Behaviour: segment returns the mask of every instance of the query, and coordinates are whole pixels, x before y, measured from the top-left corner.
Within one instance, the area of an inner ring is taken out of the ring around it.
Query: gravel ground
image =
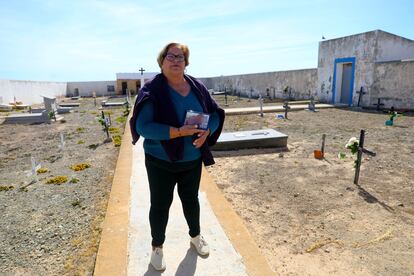
[[[207,169],[236,211],[243,219],[274,271],[282,275],[414,275],[414,114],[398,117],[394,126],[384,126],[388,117],[387,113],[348,108],[344,109],[320,109],[315,113],[303,110],[289,113],[289,120],[276,119],[276,113],[266,113],[263,118],[255,114],[226,117],[224,131],[248,130],[272,128],[288,135],[288,151],[281,152],[273,149],[256,149],[220,152],[214,152],[216,164]],[[377,153],[376,157],[364,156],[358,185],[353,184],[355,157],[344,146],[352,136],[359,138],[360,129],[366,129],[365,147]],[[320,148],[322,134],[326,134],[325,160],[314,159],[313,151]],[[229,98],[229,107],[252,105],[245,99],[233,98]],[[347,153],[344,159],[338,159],[338,152]],[[223,105],[223,96],[216,96],[217,100]]]
[[[49,124],[27,125],[18,125],[0,124],[0,187],[4,187],[0,193],[0,275],[92,275],[100,234],[119,150],[112,141],[105,143],[106,135],[96,117],[101,114],[93,99],[82,98],[79,108],[74,108],[74,112],[62,115],[65,119]],[[123,108],[110,110],[113,126],[122,135],[124,128]],[[30,176],[32,158],[48,171]],[[56,176],[67,176],[69,181],[58,185],[45,183]],[[69,167],[81,163],[91,166],[79,172]],[[61,147],[61,134],[63,134],[65,145]],[[71,102],[70,98],[62,100],[66,102]],[[103,98],[97,98],[98,104]]]

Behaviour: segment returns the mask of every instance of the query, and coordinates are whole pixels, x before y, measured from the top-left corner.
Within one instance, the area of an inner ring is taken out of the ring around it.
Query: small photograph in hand
[[[211,115],[204,113],[191,110],[187,110],[186,114],[186,118],[184,124],[187,125],[197,125],[197,128],[200,129],[207,130],[208,128],[209,116]]]

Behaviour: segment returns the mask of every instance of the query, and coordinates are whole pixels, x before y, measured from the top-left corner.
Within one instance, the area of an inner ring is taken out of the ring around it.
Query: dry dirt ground
[[[222,152],[214,152],[217,164],[209,168],[210,173],[247,226],[274,270],[283,275],[410,275],[414,273],[414,140],[414,117],[410,114],[396,119],[396,124],[391,127],[384,126],[387,114],[346,109],[327,109],[314,113],[299,111],[289,113],[289,120],[275,119],[275,113],[265,114],[264,118],[254,115],[228,116],[225,123],[225,131],[273,128],[289,135],[288,151],[280,152],[273,149],[257,149]],[[0,188],[0,275],[91,275],[118,152],[113,143],[104,143],[106,136],[96,119],[98,112],[91,99],[82,99],[77,112],[63,115],[66,122],[36,125],[0,125],[0,186],[14,189]],[[359,186],[353,184],[353,157],[344,147],[351,136],[359,136],[360,129],[366,129],[366,147],[377,153],[376,157],[364,157]],[[27,186],[34,178],[27,176],[31,168],[30,157],[35,158],[48,172],[37,175],[37,181]],[[319,148],[322,133],[327,135],[325,160],[313,159],[313,150]],[[228,97],[229,107],[254,106],[258,101]],[[123,109],[111,109],[112,124],[122,133],[124,124],[115,120],[123,116]],[[79,179],[77,183],[66,182],[60,185],[46,184],[47,180],[56,176],[68,176],[68,180]],[[82,171],[73,171],[68,166],[87,162],[90,167]],[[65,148],[59,148],[61,132],[65,138]],[[339,152],[346,152],[346,159],[336,158]],[[216,96],[220,103],[224,106],[224,96]]]
[[[281,275],[414,275],[414,115],[410,114],[396,118],[394,126],[385,126],[388,115],[383,112],[349,109],[324,109],[315,113],[303,110],[289,113],[288,120],[276,119],[276,113],[268,113],[262,118],[257,115],[227,116],[223,131],[249,130],[267,128],[272,128],[288,135],[288,150],[283,152],[272,149],[250,149],[234,151],[214,152],[216,164],[207,169],[236,211],[244,221],[274,271]],[[344,146],[352,136],[359,138],[360,129],[366,129],[365,147],[377,153],[376,157],[363,156],[359,185],[353,184],[354,172],[353,164],[355,157]],[[325,160],[314,159],[313,151],[320,148],[322,134],[326,134]],[[257,101],[233,98],[229,98],[229,107],[257,105]],[[346,152],[346,158],[338,159],[338,152]],[[215,97],[223,105],[223,96]]]
[[[74,108],[75,112],[63,115],[65,120],[49,124],[25,125],[0,124],[0,275],[92,275],[100,234],[119,150],[112,142],[103,143],[107,137],[96,117],[101,114],[98,108],[102,98],[98,98],[96,107],[92,99],[82,98],[79,108]],[[123,133],[125,123],[124,108],[119,109],[110,109],[114,135]],[[31,156],[48,172],[36,174],[37,179],[30,175],[31,167]],[[50,179],[58,176],[68,176],[68,181],[59,185],[45,183]],[[80,171],[74,171],[69,167],[81,163],[89,163],[90,167]],[[63,134],[65,145],[61,148],[61,134]],[[72,102],[69,98],[64,102]]]

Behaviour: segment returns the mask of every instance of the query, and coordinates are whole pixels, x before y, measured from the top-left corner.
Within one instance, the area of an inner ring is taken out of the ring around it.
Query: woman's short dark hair
[[[160,68],[162,68],[162,64],[168,52],[169,48],[173,46],[177,47],[182,50],[183,53],[185,58],[185,66],[188,66],[189,64],[189,49],[187,45],[175,42],[170,42],[172,43],[168,43],[161,51],[158,56],[157,61],[159,65]]]

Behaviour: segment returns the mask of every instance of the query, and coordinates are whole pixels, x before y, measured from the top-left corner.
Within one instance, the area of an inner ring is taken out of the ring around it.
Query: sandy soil
[[[253,237],[266,257],[273,270],[282,275],[414,275],[414,114],[396,118],[394,126],[385,126],[388,115],[383,112],[349,109],[325,109],[318,112],[301,111],[289,112],[289,120],[276,119],[276,113],[266,113],[263,119],[257,115],[227,116],[223,131],[249,130],[267,128],[272,128],[288,135],[288,150],[283,152],[272,149],[255,149],[219,152],[214,152],[216,164],[207,168],[238,214],[243,218]],[[355,157],[344,146],[352,136],[359,138],[360,129],[366,129],[365,147],[377,153],[376,157],[363,156],[359,185],[353,184]],[[325,160],[314,159],[313,151],[320,148],[322,134],[326,134]],[[247,100],[231,98],[230,107],[246,106]],[[337,156],[339,152],[346,152],[346,157],[340,160]],[[223,96],[216,96],[220,103],[224,103]]]
[[[100,113],[98,107],[102,98],[97,99],[98,106],[94,105],[93,99],[83,98],[80,102],[80,107],[70,114],[63,114],[64,120],[49,124],[29,125],[18,125],[0,124],[0,275],[92,275],[100,234],[119,150],[113,142],[103,143],[107,136],[96,118]],[[123,116],[124,109],[111,109],[112,126],[118,129],[118,133],[122,135],[124,129]],[[48,172],[30,176],[32,156]],[[57,176],[68,176],[68,181],[59,185],[46,184],[47,180]],[[81,171],[74,171],[68,167],[85,162],[91,166]],[[65,147],[60,148],[61,141],[60,134],[64,135]],[[5,187],[12,187],[7,192]]]

